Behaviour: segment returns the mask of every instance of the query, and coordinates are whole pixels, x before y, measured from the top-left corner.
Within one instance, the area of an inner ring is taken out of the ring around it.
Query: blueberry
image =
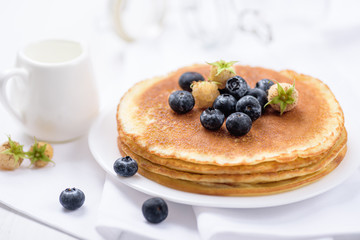
[[[213,108],[220,110],[226,116],[230,115],[231,113],[235,112],[235,107],[237,102],[235,98],[232,95],[228,94],[220,94],[215,100],[213,104]]]
[[[138,170],[138,165],[136,161],[129,156],[125,156],[127,157],[120,158],[115,161],[113,167],[115,172],[119,175],[125,177],[129,177],[134,175]]]
[[[241,136],[247,134],[250,130],[252,126],[252,122],[250,118],[247,114],[240,112],[236,112],[234,113],[233,113],[227,118],[226,123],[226,127],[227,129],[230,133],[231,134],[235,136]]]
[[[196,72],[186,72],[182,74],[179,79],[179,86],[184,90],[191,92],[192,90],[190,87],[193,81],[204,81],[204,77],[200,74]]]
[[[250,95],[256,98],[259,102],[262,108],[263,111],[264,109],[264,105],[268,102],[267,97],[267,96],[266,92],[259,88],[253,88],[255,89],[250,89],[247,93],[247,95]]]
[[[168,207],[166,203],[163,199],[156,197],[155,198],[151,198],[145,201],[142,206],[142,212],[146,220],[151,223],[159,223],[166,219],[168,215]]]
[[[181,114],[186,113],[192,110],[195,104],[195,102],[194,98],[190,92],[184,91],[175,91],[169,96],[168,101],[169,104],[173,111],[174,110],[176,112]]]
[[[269,89],[274,83],[274,82],[269,79],[262,79],[256,83],[256,88],[262,89],[267,95],[267,93]]]
[[[200,116],[200,121],[204,128],[208,129],[209,130],[216,130],[220,129],[224,121],[225,117],[223,113],[220,110],[212,108],[206,108],[208,109],[204,110]]]
[[[226,88],[227,92],[234,96],[237,100],[246,95],[247,91],[248,91],[249,87],[245,80],[241,77],[240,76],[236,76],[227,80],[226,84]]]
[[[238,101],[236,105],[236,111],[238,112],[242,112],[248,115],[251,119],[253,121],[257,120],[261,115],[262,108],[259,102],[255,97],[248,95],[246,96],[245,96]]]
[[[85,200],[85,196],[83,192],[79,189],[75,188],[68,188],[61,192],[59,199],[60,202],[63,207],[69,210],[74,210],[79,208],[83,205]]]

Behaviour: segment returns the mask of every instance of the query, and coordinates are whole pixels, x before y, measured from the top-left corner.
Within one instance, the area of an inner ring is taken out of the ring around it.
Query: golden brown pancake
[[[137,160],[139,167],[151,172],[168,177],[196,182],[230,183],[259,183],[279,181],[310,174],[323,169],[332,162],[341,150],[345,147],[347,138],[345,130],[339,141],[320,161],[305,167],[282,171],[261,173],[239,174],[205,174],[201,171],[196,173],[192,172],[181,171],[173,169],[166,165],[164,166],[152,163],[152,162],[134,153],[124,144],[120,143],[120,147],[124,154]]]
[[[196,182],[177,179],[154,173],[142,168],[139,168],[139,173],[143,176],[160,184],[168,187],[183,191],[201,194],[225,196],[257,196],[274,194],[293,190],[312,183],[327,175],[337,167],[345,156],[347,148],[345,146],[332,162],[323,169],[314,173],[299,177],[297,177],[286,180],[274,182],[253,184],[245,183],[232,184],[226,183],[210,183]],[[124,156],[125,154],[120,148],[120,151]]]
[[[210,69],[208,65],[195,65],[180,69],[166,76],[142,81],[130,89],[123,97],[118,106],[117,117],[119,150],[123,154],[129,155],[138,161],[140,174],[163,185],[185,191],[205,194],[241,196],[271,194],[291,190],[315,181],[332,171],[341,161],[345,155],[347,137],[342,109],[329,88],[318,79],[288,70],[278,72],[268,69],[245,66],[235,66],[235,71],[247,81],[250,86],[254,87],[256,82],[264,78],[272,79],[281,82],[293,83],[295,79],[300,98],[295,109],[282,115],[268,107],[260,118],[254,122],[251,131],[244,136],[236,137],[229,134],[224,125],[217,131],[209,131],[202,127],[199,118],[203,109],[195,108],[187,114],[178,114],[172,111],[168,104],[168,97],[174,90],[180,90],[178,79],[184,72],[193,71],[198,72],[207,77]]]
[[[251,130],[247,135],[240,137],[233,137],[225,128],[225,124],[220,130],[213,132],[203,128],[199,120],[202,109],[195,108],[187,114],[175,114],[168,105],[168,97],[171,92],[179,90],[178,79],[181,74],[188,71],[196,71],[206,76],[210,68],[206,65],[196,66],[183,68],[162,78],[155,78],[138,83],[126,93],[120,102],[117,113],[118,129],[121,140],[128,145],[133,144],[147,152],[163,158],[173,158],[194,163],[220,165],[251,165],[267,161],[288,162],[300,157],[305,158],[318,155],[329,150],[339,138],[344,125],[343,113],[336,99],[328,87],[319,80],[289,71],[277,72],[270,70],[245,66],[236,66],[236,72],[243,77],[253,87],[258,80],[264,78],[274,79],[280,82],[287,82],[292,83],[296,78],[296,87],[299,93],[299,103],[295,109],[281,116],[268,107],[265,114],[255,121]]]
[[[313,157],[305,158],[298,158],[293,161],[282,163],[284,162],[269,161],[257,164],[251,165],[241,165],[221,166],[206,164],[198,164],[180,160],[172,158],[162,158],[142,150],[143,149],[136,148],[136,145],[127,145],[121,141],[119,136],[118,141],[119,148],[129,148],[133,153],[146,159],[156,164],[165,166],[176,170],[188,172],[207,174],[238,174],[261,173],[276,172],[293,169],[300,168],[312,165],[318,162],[323,159],[331,151],[336,147],[336,144],[328,151]],[[343,135],[346,135],[346,131],[343,129]],[[346,144],[346,137],[344,140]]]

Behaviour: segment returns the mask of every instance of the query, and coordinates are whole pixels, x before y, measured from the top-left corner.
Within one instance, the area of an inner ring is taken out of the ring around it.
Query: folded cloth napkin
[[[334,239],[360,239],[360,175],[358,170],[352,177],[342,184],[328,192],[313,198],[296,203],[275,207],[252,209],[228,209],[201,207],[194,207],[199,231],[202,238],[211,240],[224,239],[230,240],[235,239],[257,240],[290,239],[316,239],[328,237],[334,237]]]
[[[120,183],[112,177],[108,176],[105,183],[99,211],[98,221],[96,229],[104,238],[109,240],[118,239],[121,234],[125,232],[135,234],[134,240],[141,236],[149,238],[160,239],[209,239],[213,240],[222,239],[270,240],[277,239],[334,239],[360,239],[360,175],[358,170],[350,179],[334,189],[321,195],[301,202],[275,207],[252,209],[228,209],[191,206],[173,203],[168,200],[169,212],[168,218],[160,224],[147,223],[142,214],[141,207],[143,202],[151,196],[142,193],[132,189]]]
[[[146,194],[136,191],[114,179],[108,175],[104,185],[103,193],[99,211],[98,222],[95,229],[106,239],[113,240],[118,239],[123,232],[131,233],[133,235],[138,235],[132,239],[138,239],[141,237],[145,237],[153,239],[200,239],[198,232],[196,220],[192,207],[188,205],[179,204],[167,201],[169,212],[168,216],[165,221],[158,224],[148,223],[142,214],[142,206],[143,202],[152,197]]]

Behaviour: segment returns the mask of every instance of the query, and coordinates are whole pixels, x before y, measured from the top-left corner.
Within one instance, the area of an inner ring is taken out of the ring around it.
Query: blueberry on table
[[[203,127],[209,130],[216,130],[220,129],[225,119],[225,116],[220,110],[212,108],[206,108],[208,109],[204,110],[200,116],[200,121]]]
[[[266,95],[269,89],[274,83],[274,82],[269,79],[262,79],[256,83],[256,87],[254,88],[258,88],[264,91],[265,91]]]
[[[231,134],[235,136],[241,136],[247,134],[250,130],[252,126],[252,122],[250,118],[247,114],[240,112],[236,112],[234,113],[233,113],[227,118],[226,123],[226,127],[227,129],[230,133]]]
[[[261,115],[262,108],[259,102],[255,97],[248,95],[246,96],[245,96],[238,101],[236,105],[236,111],[238,112],[242,112],[248,115],[251,119],[253,121],[257,120]]]
[[[136,161],[129,156],[128,156],[117,159],[116,162],[115,160],[113,167],[115,172],[119,175],[125,177],[129,177],[134,175],[138,170],[138,165]]]
[[[190,86],[195,81],[204,81],[204,77],[200,74],[196,72],[186,72],[182,74],[179,79],[179,86],[184,90],[191,92],[192,90]]]
[[[79,208],[83,205],[85,200],[85,196],[83,192],[79,189],[75,188],[68,188],[61,192],[59,199],[60,202],[63,207],[69,210],[74,210]]]
[[[166,203],[163,199],[156,197],[155,198],[151,198],[145,201],[142,206],[142,212],[146,220],[151,223],[159,223],[166,219],[168,215],[168,207]]]
[[[170,106],[172,110],[176,112],[181,114],[186,113],[192,110],[195,104],[195,102],[194,98],[191,93],[187,91],[183,91],[179,90],[172,93],[171,94],[168,99],[169,106]]]
[[[220,110],[226,116],[230,115],[231,113],[235,112],[235,107],[237,102],[235,98],[231,95],[226,93],[218,96],[215,100],[213,104],[213,108]]]
[[[234,96],[237,100],[246,95],[247,91],[248,91],[249,87],[247,83],[243,78],[239,76],[235,76],[227,80],[226,84],[226,88],[227,92]]]
[[[247,92],[247,96],[248,95],[255,97],[259,102],[262,108],[263,111],[264,109],[264,105],[268,102],[267,97],[267,96],[266,92],[259,88],[253,88],[255,89],[251,89]]]

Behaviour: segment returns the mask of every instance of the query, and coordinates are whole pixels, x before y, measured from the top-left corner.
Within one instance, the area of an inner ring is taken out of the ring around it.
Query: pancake
[[[327,175],[337,167],[345,156],[347,148],[345,146],[332,162],[323,169],[312,174],[281,181],[266,183],[251,184],[245,183],[230,184],[228,183],[203,183],[183,180],[177,179],[154,173],[142,168],[139,168],[138,172],[143,176],[162,185],[179,190],[193,193],[210,195],[229,196],[257,196],[274,194],[294,190],[312,183]],[[121,154],[126,154],[121,149],[120,150]]]
[[[276,172],[293,169],[305,167],[316,163],[323,159],[327,154],[335,148],[336,144],[328,151],[313,157],[305,158],[298,158],[293,161],[284,163],[274,161],[270,161],[252,165],[243,165],[221,166],[206,164],[198,164],[180,160],[172,158],[162,158],[155,155],[149,153],[138,148],[130,143],[125,144],[123,141],[122,143],[119,136],[118,141],[119,148],[129,148],[131,152],[148,160],[156,164],[165,166],[176,170],[188,172],[207,174],[238,174],[261,173]],[[345,136],[347,131],[342,131]],[[345,140],[342,140],[346,142],[346,135]]]
[[[194,65],[182,68],[165,76],[150,79],[140,82],[127,91],[120,101],[116,114],[118,137],[118,146],[121,154],[130,156],[138,162],[140,174],[163,185],[184,191],[204,194],[232,196],[248,196],[272,194],[292,190],[316,181],[336,168],[346,154],[347,133],[344,124],[344,117],[341,107],[330,89],[318,79],[288,70],[278,72],[264,68],[234,65],[236,73],[242,76],[252,88],[261,79],[266,78],[288,83],[296,82],[296,88],[299,94],[298,104],[295,109],[281,115],[268,106],[261,117],[255,121],[249,133],[240,137],[231,136],[224,124],[218,131],[209,131],[201,126],[200,115],[203,110],[196,107],[187,114],[178,114],[172,111],[168,104],[168,97],[174,90],[179,90],[178,79],[185,72],[192,71],[200,73],[206,78],[210,70],[209,65]]]
[[[123,153],[131,157],[137,161],[140,167],[150,172],[169,177],[179,179],[197,182],[231,183],[259,183],[280,181],[296,177],[307,175],[323,169],[335,159],[340,151],[342,151],[345,147],[347,138],[345,130],[339,141],[332,150],[328,152],[321,160],[316,163],[309,166],[283,171],[262,173],[242,174],[204,174],[200,171],[199,173],[180,171],[152,163],[152,162],[134,153],[124,144],[120,143],[120,147]]]
[[[266,109],[265,113],[254,123],[250,132],[246,136],[238,137],[231,136],[223,125],[220,130],[213,132],[203,128],[199,120],[202,109],[195,108],[187,114],[176,114],[169,108],[167,100],[171,92],[179,90],[178,79],[181,74],[188,71],[195,71],[207,76],[209,72],[209,65],[197,65],[180,69],[166,76],[143,81],[133,87],[124,95],[119,104],[117,113],[118,133],[123,142],[132,144],[145,151],[162,158],[173,158],[197,164],[210,164],[222,166],[231,165],[251,165],[268,161],[287,162],[292,161],[299,157],[304,158],[315,156],[327,151],[338,141],[344,125],[343,113],[339,104],[328,87],[319,80],[312,77],[296,73],[288,70],[279,72],[267,69],[245,66],[236,66],[235,69],[238,75],[243,76],[252,88],[257,81],[263,78],[275,79],[279,82],[286,82],[291,83],[296,79],[296,87],[299,93],[299,99],[298,106],[293,110],[281,116],[270,108]]]

